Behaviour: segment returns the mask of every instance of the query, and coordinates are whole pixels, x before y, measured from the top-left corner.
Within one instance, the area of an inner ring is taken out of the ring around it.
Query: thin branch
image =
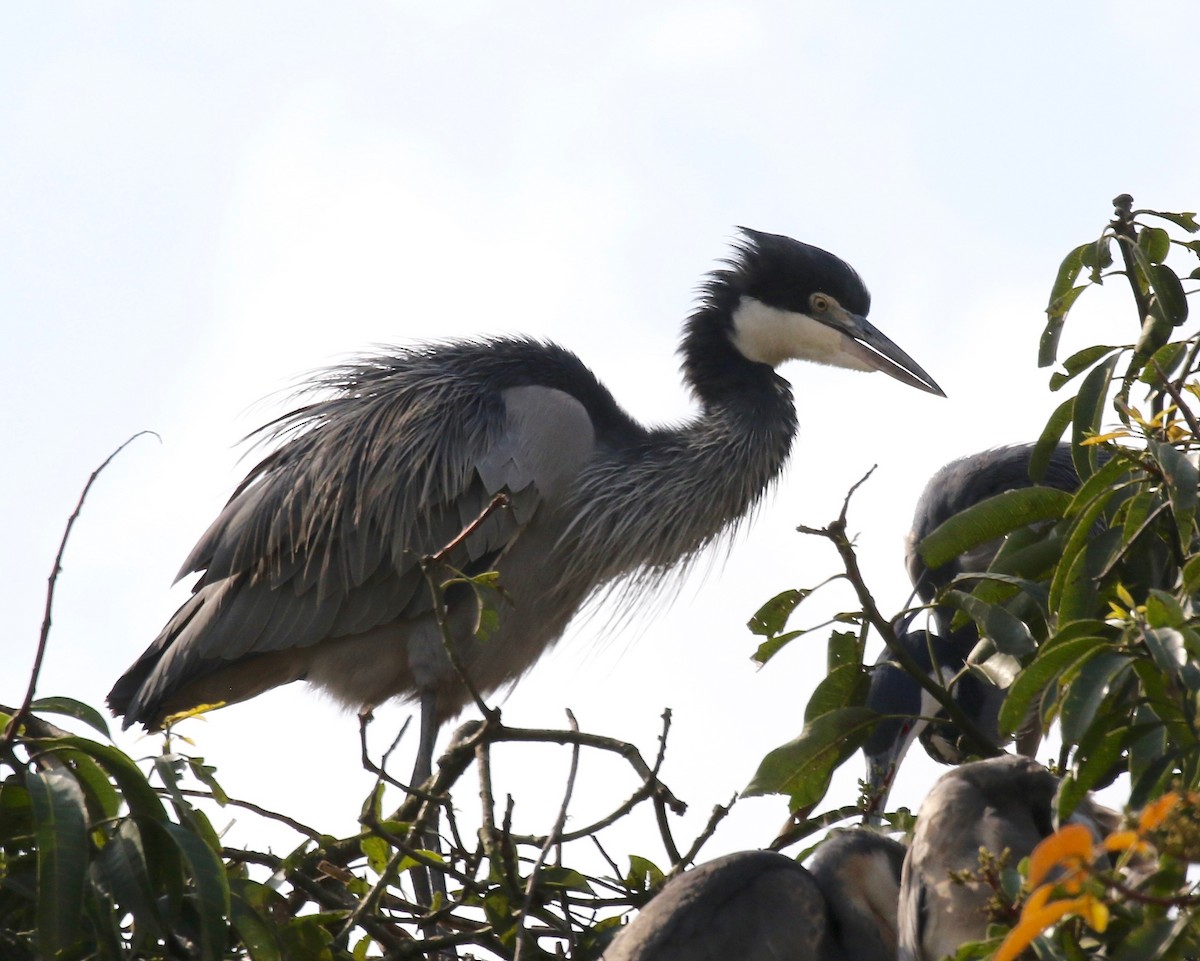
[[[824,528],[798,527],[799,532],[824,537],[833,543],[842,559],[847,576],[855,590],[863,611],[901,667],[915,679],[945,710],[949,718],[984,756],[994,756],[1001,752],[979,729],[954,700],[952,694],[932,679],[900,643],[891,622],[883,617],[866,585],[861,573],[854,548],[846,533],[848,508],[851,498],[858,488],[867,481],[876,467],[872,467],[864,476],[849,489],[838,518]]]
[[[524,898],[521,908],[514,961],[521,961],[527,943],[525,921],[530,912],[537,887],[537,880],[549,851],[557,843],[565,824],[569,803],[573,793],[577,774],[580,751],[580,747],[577,743],[572,749],[572,757],[563,799],[557,817],[549,835],[539,851],[527,878]],[[569,708],[566,712],[571,730],[578,732],[579,728],[575,717]]]
[[[74,524],[79,517],[86,498],[101,472],[128,446],[135,440],[144,435],[153,435],[161,441],[161,437],[153,431],[143,430],[134,434],[115,449],[92,473],[84,486],[74,510],[67,521],[48,581],[43,618],[35,659],[24,700],[17,713],[11,718],[1,746],[6,750],[10,747],[25,716],[29,714],[48,643],[52,619],[52,607],[58,577],[62,570],[62,564],[67,544]]]
[[[735,793],[727,805],[715,805],[704,828],[694,841],[684,856],[672,868],[669,876],[673,876],[679,873],[689,864],[693,863],[703,845],[711,838],[720,822],[727,816],[738,799],[738,795]]]

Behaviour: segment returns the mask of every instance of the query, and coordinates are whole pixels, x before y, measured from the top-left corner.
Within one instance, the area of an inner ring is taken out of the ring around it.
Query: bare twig
[[[903,669],[913,677],[945,710],[949,718],[984,756],[994,756],[1000,751],[955,702],[951,693],[933,680],[899,642],[892,623],[883,617],[866,585],[859,568],[854,547],[846,533],[848,508],[851,498],[858,488],[870,478],[873,468],[849,489],[838,518],[824,528],[798,527],[799,532],[826,538],[834,545],[842,559],[846,574],[856,592],[864,614],[883,639],[889,650]]]
[[[578,767],[580,748],[577,743],[572,749],[572,757],[563,798],[558,815],[549,835],[540,849],[526,880],[526,886],[519,921],[514,961],[521,961],[527,941],[525,926],[525,920],[530,912],[537,887],[538,876],[551,848],[557,844],[566,820],[568,808],[574,788]],[[569,708],[566,712],[571,730],[578,732],[579,728],[575,717]]]
[[[92,473],[84,486],[74,509],[67,522],[48,582],[43,619],[38,644],[26,694],[21,706],[11,719],[3,740],[3,749],[9,749],[24,718],[29,714],[48,643],[51,626],[51,617],[54,595],[66,548],[73,526],[80,515],[85,500],[100,473],[128,446],[135,440],[144,435],[151,435],[161,439],[157,433],[145,429],[134,434],[115,449]]]
[[[720,822],[727,816],[738,799],[738,795],[735,793],[727,805],[715,805],[704,828],[681,859],[672,866],[669,876],[675,876],[693,862],[704,844],[711,838]]]

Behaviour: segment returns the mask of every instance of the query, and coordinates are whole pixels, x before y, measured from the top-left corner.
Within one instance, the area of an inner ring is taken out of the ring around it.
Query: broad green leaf
[[[594,890],[584,875],[577,871],[563,866],[553,865],[544,865],[539,874],[538,880],[540,885],[547,887],[593,894]]]
[[[1125,747],[1129,732],[1123,716],[1102,717],[1089,729],[1087,734],[1074,753],[1074,764],[1072,770],[1062,780],[1057,799],[1057,813],[1060,821],[1065,821],[1088,792],[1100,782],[1108,778],[1113,772]]]
[[[1099,454],[1095,449],[1080,446],[1084,440],[1100,432],[1110,384],[1118,355],[1112,355],[1108,359],[1094,367],[1082,381],[1073,409],[1072,457],[1077,471],[1082,480],[1088,478],[1098,466]]]
[[[1146,615],[1149,626],[1153,628],[1182,628],[1186,619],[1186,615],[1177,599],[1173,595],[1155,588],[1150,590],[1146,602]]]
[[[1052,288],[1047,309],[1047,323],[1042,335],[1039,350],[1039,367],[1049,366],[1055,362],[1059,340],[1066,314],[1083,288],[1074,285],[1084,265],[1084,258],[1091,244],[1084,244],[1071,251],[1064,259],[1060,266]]]
[[[282,900],[277,893],[257,882],[246,879],[236,879],[231,882],[230,920],[240,941],[245,945],[252,961],[288,961],[283,955],[269,912],[277,907]]]
[[[1147,259],[1153,264],[1161,264],[1169,254],[1170,248],[1170,237],[1166,230],[1158,227],[1144,227],[1138,235],[1137,242]]]
[[[1147,209],[1137,211],[1137,215],[1150,215],[1166,220],[1181,227],[1190,233],[1194,233],[1200,230],[1200,224],[1196,223],[1196,212],[1182,212],[1178,213],[1157,211]]]
[[[133,819],[123,819],[96,858],[93,871],[100,885],[119,906],[122,911],[130,914],[138,929],[156,939],[170,931],[170,925],[164,922],[150,874],[141,833]]]
[[[861,665],[860,641],[856,634],[845,631],[832,631],[827,644],[827,672],[831,672],[838,667],[849,665]]]
[[[1103,653],[1089,659],[1073,677],[1065,678],[1069,686],[1059,708],[1059,721],[1064,741],[1069,744],[1079,741],[1094,720],[1098,711],[1113,687],[1118,686],[1126,677],[1131,676],[1130,658],[1126,654],[1114,653]]]
[[[359,842],[360,848],[366,856],[369,868],[378,875],[382,875],[390,859],[392,851],[390,844],[383,838],[375,835],[368,835],[361,838]]]
[[[665,874],[655,863],[646,858],[636,855],[629,855],[630,868],[624,880],[626,887],[634,891],[644,892],[661,887],[665,882]]]
[[[1074,354],[1063,363],[1064,371],[1052,374],[1049,384],[1051,391],[1057,391],[1063,386],[1079,374],[1093,366],[1096,362],[1119,348],[1102,345],[1096,345],[1079,351]]]
[[[792,808],[807,811],[821,800],[827,790],[833,770],[856,751],[867,738],[879,719],[877,713],[861,707],[850,707],[824,714],[806,725],[799,737],[769,752],[763,759],[754,777],[742,793],[747,797],[775,793],[790,795]]]
[[[1036,657],[1020,674],[1013,683],[1001,709],[998,722],[1001,733],[1011,735],[1020,725],[1028,712],[1033,700],[1067,668],[1073,664],[1110,648],[1109,642],[1100,637],[1086,636],[1062,643],[1049,650],[1041,649]]]
[[[810,698],[805,710],[805,724],[810,723],[820,716],[845,707],[862,706],[870,684],[869,676],[862,666],[856,663],[842,666],[830,671],[817,686]]]
[[[1188,316],[1188,305],[1187,298],[1179,278],[1174,271],[1165,265],[1157,264],[1150,266],[1149,279],[1154,295],[1150,308],[1164,321],[1175,327],[1185,322]]]
[[[1139,376],[1139,382],[1155,385],[1162,383],[1163,379],[1170,378],[1187,354],[1189,343],[1182,341],[1174,341],[1167,344],[1156,351],[1147,363],[1145,368]]]
[[[224,867],[217,855],[200,836],[182,825],[167,822],[155,825],[169,837],[187,865],[191,883],[191,891],[200,933],[200,955],[203,961],[221,961],[228,938],[227,921],[230,910],[230,897]]]
[[[1172,628],[1147,628],[1141,633],[1156,666],[1167,675],[1177,677],[1189,658],[1182,633]]]
[[[747,625],[750,631],[755,635],[771,637],[780,634],[784,629],[791,614],[804,599],[812,593],[811,589],[790,589],[779,594],[769,600],[752,616]]]
[[[984,603],[974,596],[961,591],[951,591],[946,594],[946,601],[963,610],[976,622],[982,635],[993,641],[999,652],[1017,657],[1021,657],[1033,651],[1037,647],[1026,624],[1000,605]]]
[[[1007,491],[984,500],[950,518],[922,540],[918,547],[921,557],[930,568],[937,568],[949,562],[965,551],[1036,521],[1061,518],[1071,500],[1070,494],[1055,489],[1042,487],[1029,487]]]
[[[82,702],[68,697],[54,696],[34,700],[31,704],[31,710],[36,713],[50,713],[73,717],[87,724],[107,737],[111,738],[107,721],[96,709]]]
[[[37,864],[37,941],[42,957],[50,959],[74,945],[79,939],[85,880],[89,855],[88,829],[83,792],[69,770],[51,769],[31,772],[26,781],[36,824]]]
[[[1200,486],[1200,472],[1184,454],[1172,445],[1151,440],[1148,444],[1148,449],[1161,469],[1177,530],[1181,542],[1186,545],[1191,544],[1197,506],[1198,490]]]
[[[1184,592],[1190,594],[1200,590],[1200,554],[1193,554],[1186,562],[1183,569],[1183,588]]]
[[[806,630],[796,630],[770,637],[759,645],[752,656],[752,660],[761,667],[766,664],[777,654],[792,641],[809,632]]]

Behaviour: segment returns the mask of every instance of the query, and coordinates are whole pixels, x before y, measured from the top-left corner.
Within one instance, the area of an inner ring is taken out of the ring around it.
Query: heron
[[[856,271],[836,256],[788,237],[742,228],[729,258],[708,275],[682,333],[682,373],[700,411],[681,427],[645,427],[632,418],[576,355],[552,343],[518,336],[444,342],[385,350],[328,370],[311,382],[315,398],[250,435],[273,448],[253,467],[184,562],[180,575],[199,574],[192,594],[110,692],[108,702],[125,723],[157,728],[176,713],[245,700],[280,685],[303,680],[362,713],[393,697],[418,702],[420,731],[414,782],[429,775],[437,731],[472,699],[514,684],[559,637],[581,604],[603,587],[653,588],[742,521],[779,477],[798,427],[790,385],[775,369],[792,358],[889,376],[939,397],[944,392],[917,363],[866,319],[871,297]],[[453,543],[444,565],[466,577],[494,570],[503,589],[497,629],[481,639],[477,590],[459,583],[446,591],[444,624],[440,626],[422,560]],[[497,494],[507,494],[508,508],[486,512]]]
[[[783,854],[762,850],[733,853],[706,863],[673,878],[617,937],[604,954],[603,961],[710,961],[738,958],[742,961],[894,961],[897,944],[899,886],[905,847],[898,842],[864,828],[836,832],[821,844],[807,869]]]
[[[985,939],[988,922],[986,907],[995,892],[980,880],[951,880],[951,873],[978,870],[981,847],[999,857],[1007,849],[1010,853],[1008,864],[1014,866],[1055,829],[1052,805],[1059,782],[1037,761],[1018,755],[1004,755],[962,765],[941,776],[919,808],[914,836],[903,866],[899,904],[899,961],[939,961],[967,942]],[[1087,825],[1097,838],[1114,829],[1121,817],[1088,797],[1082,801],[1069,820]]]
[[[1012,489],[1031,486],[1030,465],[1035,445],[1025,444],[992,449],[952,461],[930,479],[919,499],[906,543],[906,565],[916,593],[931,609],[934,632],[910,629],[896,638],[929,677],[950,690],[956,704],[992,744],[1003,746],[996,721],[1006,693],[967,669],[968,658],[980,639],[974,620],[954,628],[954,608],[936,603],[940,594],[960,575],[986,572],[1000,547],[1000,540],[991,540],[934,569],[925,564],[917,548],[921,541],[951,517],[988,498]],[[885,647],[872,669],[866,706],[884,716],[864,744],[868,789],[878,809],[883,807],[894,775],[914,740],[920,740],[929,756],[940,763],[959,764],[980,752],[946,719],[931,724],[929,718],[944,718],[944,709],[899,663],[892,651]],[[1071,444],[1059,443],[1051,453],[1041,484],[1068,492],[1076,490],[1081,482],[1072,461]]]

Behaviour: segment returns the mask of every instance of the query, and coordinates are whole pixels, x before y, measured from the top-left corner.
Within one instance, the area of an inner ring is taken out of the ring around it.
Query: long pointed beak
[[[873,369],[881,371],[910,386],[943,397],[947,396],[929,374],[904,351],[865,318],[847,311],[841,311],[836,318],[840,329],[850,340],[845,349]]]

